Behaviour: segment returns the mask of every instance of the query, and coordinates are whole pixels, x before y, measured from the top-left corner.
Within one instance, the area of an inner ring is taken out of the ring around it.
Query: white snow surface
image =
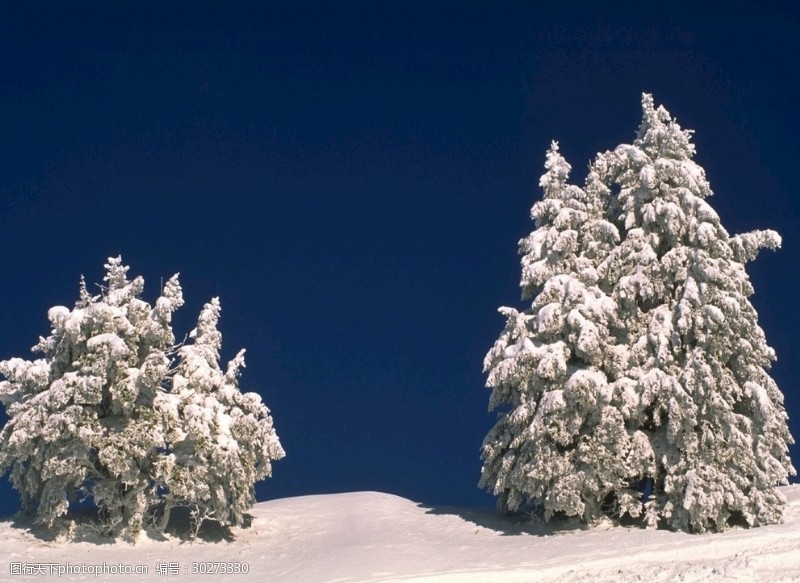
[[[195,542],[143,539],[135,543],[115,543],[48,541],[26,528],[22,519],[0,521],[0,582],[55,581],[215,581],[229,583],[241,581],[280,583],[426,581],[439,583],[599,582],[667,581],[800,582],[800,484],[781,488],[788,501],[783,524],[750,529],[738,528],[719,534],[699,535],[612,525],[609,521],[586,528],[575,522],[542,525],[500,516],[490,509],[431,508],[387,493],[363,492],[299,497],[260,503],[253,508],[251,526],[231,531],[232,537],[210,529]],[[116,575],[110,574],[12,575],[12,565],[64,565],[103,564],[148,567],[148,574]],[[247,562],[248,574],[191,575],[194,562]],[[158,562],[180,566],[181,575],[157,574]]]

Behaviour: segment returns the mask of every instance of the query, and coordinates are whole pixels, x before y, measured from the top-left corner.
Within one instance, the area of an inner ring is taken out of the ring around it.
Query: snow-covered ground
[[[278,583],[331,582],[426,581],[441,583],[560,581],[581,582],[750,581],[757,582],[800,581],[800,485],[782,488],[789,501],[783,524],[753,529],[737,529],[721,534],[695,535],[612,526],[609,522],[584,529],[577,525],[545,526],[516,522],[486,510],[431,508],[389,494],[366,492],[302,497],[259,503],[253,510],[254,520],[249,528],[232,530],[232,538],[219,531],[207,530],[203,540],[185,544],[175,540],[141,540],[138,544],[48,541],[12,521],[0,522],[0,581],[16,582],[53,580],[72,581],[214,581],[218,583],[241,581]],[[147,567],[148,574],[57,574],[60,568],[104,564],[109,567]],[[191,573],[215,569],[215,562],[225,564],[225,570],[247,569],[248,573]],[[43,570],[46,574],[23,574],[27,570]]]

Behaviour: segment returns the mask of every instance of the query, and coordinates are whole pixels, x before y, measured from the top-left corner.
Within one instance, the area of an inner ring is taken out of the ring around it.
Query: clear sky
[[[154,302],[162,279],[180,271],[186,303],[176,318],[176,335],[188,333],[203,303],[215,295],[222,299],[223,358],[248,349],[242,388],[259,392],[271,409],[287,456],[258,488],[259,499],[356,490],[378,490],[437,505],[491,505],[492,497],[478,489],[480,442],[493,424],[481,362],[505,323],[496,310],[501,305],[520,307],[517,241],[532,230],[530,214],[549,141],[557,139],[579,185],[594,153],[634,140],[644,90],[696,133],[697,161],[705,168],[715,194],[710,201],[730,233],[772,227],[784,236],[783,250],[763,253],[749,268],[761,324],[779,357],[772,374],[785,395],[792,434],[800,439],[800,398],[796,360],[798,317],[796,284],[800,255],[800,197],[797,189],[800,22],[798,9],[763,3],[728,3],[723,14],[704,14],[696,4],[650,12],[635,3],[614,8],[534,8],[527,3],[462,7],[463,3],[323,8],[234,7],[231,2],[211,11],[185,1],[156,6],[52,8],[23,13],[4,7],[0,19],[0,245],[3,284],[0,293],[0,359],[24,355],[49,328],[45,313],[51,305],[74,305],[80,275],[100,283],[106,257],[119,255],[146,281],[144,299]],[[0,483],[0,516],[17,510],[16,495],[5,478]],[[800,466],[800,448],[792,448],[794,463]]]

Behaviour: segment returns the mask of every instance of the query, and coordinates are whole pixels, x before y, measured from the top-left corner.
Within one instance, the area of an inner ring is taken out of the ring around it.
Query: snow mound
[[[365,492],[300,497],[263,502],[253,507],[251,527],[231,530],[232,537],[210,535],[192,544],[173,540],[141,540],[137,544],[47,541],[22,528],[20,521],[0,523],[3,551],[0,581],[25,582],[59,578],[50,566],[107,565],[99,577],[90,572],[61,575],[61,579],[71,581],[165,581],[165,569],[178,569],[183,580],[206,579],[194,570],[246,568],[248,572],[210,575],[227,581],[314,582],[347,583],[351,582],[428,581],[437,583],[586,582],[749,581],[768,582],[800,581],[800,484],[780,489],[789,501],[783,524],[752,529],[734,529],[721,534],[692,535],[660,530],[620,527],[604,522],[586,529],[575,522],[541,526],[499,516],[490,509],[433,508],[385,493]],[[148,573],[125,575],[106,574],[111,567],[147,567]],[[43,564],[48,577],[23,571],[37,568]]]

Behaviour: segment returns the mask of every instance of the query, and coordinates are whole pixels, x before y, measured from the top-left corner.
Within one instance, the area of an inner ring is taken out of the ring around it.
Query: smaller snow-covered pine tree
[[[271,461],[282,458],[284,453],[274,431],[269,411],[256,393],[242,394],[238,386],[238,378],[244,365],[244,349],[239,352],[223,372],[218,364],[222,336],[216,328],[220,313],[220,301],[216,297],[202,309],[196,328],[193,332],[194,342],[178,349],[179,362],[173,373],[170,392],[159,393],[155,408],[169,421],[164,424],[172,429],[167,436],[168,450],[158,459],[155,474],[156,481],[166,493],[162,522],[166,525],[171,509],[176,506],[188,506],[192,512],[195,529],[205,520],[211,518],[225,525],[241,523],[245,513],[255,501],[254,483],[272,475]]]
[[[106,266],[105,287],[99,296],[90,296],[82,280],[79,299],[72,310],[57,305],[47,313],[53,330],[33,348],[44,356],[34,361],[14,358],[0,362],[0,371],[7,379],[0,383],[0,400],[6,407],[9,418],[0,435],[0,474],[11,468],[11,482],[21,495],[24,511],[36,515],[38,521],[50,526],[78,499],[90,498],[99,509],[102,529],[108,534],[134,536],[146,525],[146,519],[168,511],[176,503],[203,509],[198,518],[215,518],[226,524],[240,523],[243,511],[252,503],[253,481],[270,475],[270,461],[284,457],[269,414],[255,393],[239,394],[235,376],[244,362],[238,356],[223,383],[214,386],[226,396],[199,400],[194,405],[210,424],[222,423],[235,428],[227,443],[205,443],[205,456],[189,452],[181,463],[195,467],[194,479],[203,471],[203,484],[181,482],[172,471],[174,451],[188,448],[179,406],[194,391],[206,395],[210,389],[207,383],[179,375],[189,354],[202,351],[209,335],[179,349],[180,364],[177,370],[169,362],[176,349],[171,323],[172,313],[184,303],[177,275],[169,280],[154,307],[140,299],[144,284],[140,276],[129,282],[121,258],[110,258]],[[212,452],[217,447],[226,451],[237,447],[239,464],[252,464],[252,470],[232,472],[232,464],[214,465],[221,457]],[[227,500],[226,512],[218,511],[221,498]],[[220,336],[214,327],[215,349],[219,350]],[[167,520],[160,520],[156,526],[164,529]],[[243,480],[232,484],[231,475]]]
[[[537,229],[519,243],[523,269],[521,284],[524,298],[533,298],[532,308],[521,313],[512,308],[500,308],[508,319],[506,328],[487,356],[484,365],[492,392],[490,408],[508,407],[484,441],[482,452],[484,463],[480,484],[500,495],[499,503],[502,510],[515,510],[528,501],[538,504],[546,519],[558,512],[590,519],[598,515],[605,499],[612,493],[627,511],[633,511],[637,504],[631,481],[649,471],[653,460],[640,454],[645,438],[638,432],[629,432],[613,398],[607,370],[616,359],[616,307],[612,300],[598,285],[598,268],[620,237],[616,228],[603,215],[608,189],[591,173],[584,189],[566,183],[570,169],[554,142],[547,156],[546,171],[540,181],[545,197],[531,209]]]

